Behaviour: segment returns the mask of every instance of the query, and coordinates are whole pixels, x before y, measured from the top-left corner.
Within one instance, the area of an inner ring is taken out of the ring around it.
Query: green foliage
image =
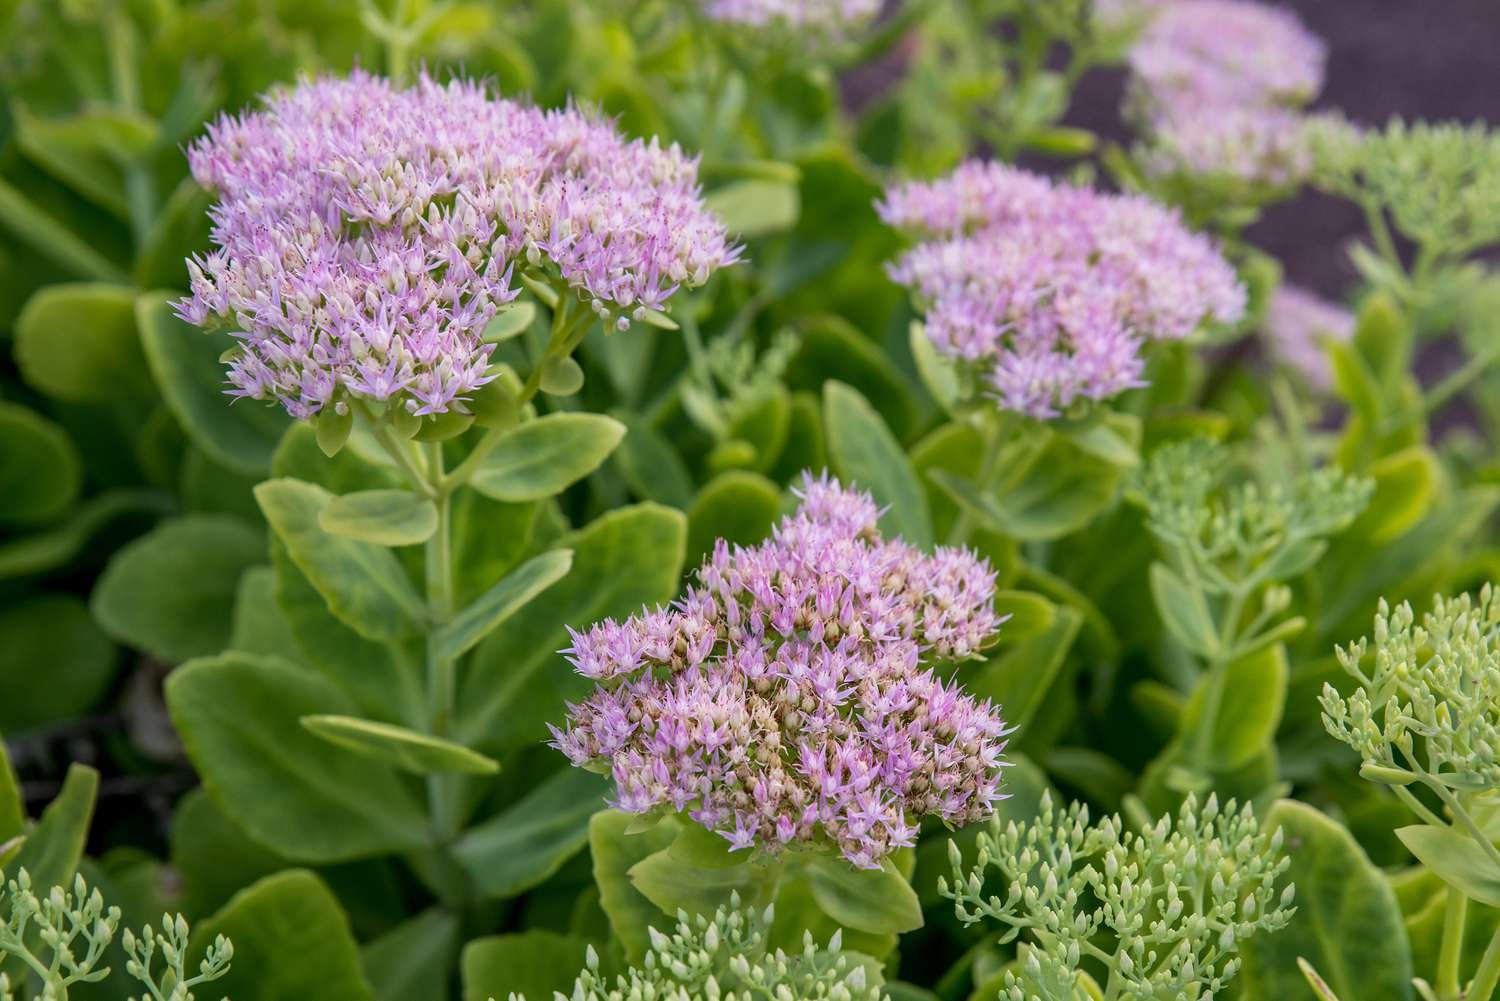
[[[799,954],[767,949],[766,936],[774,914],[769,908],[763,913],[742,909],[736,897],[729,907],[718,910],[711,916],[679,914],[675,930],[670,935],[650,928],[651,950],[644,963],[613,979],[603,973],[597,951],[588,946],[584,965],[568,996],[595,1001],[618,997],[651,997],[669,1001],[687,1001],[700,997],[737,1001],[758,997],[840,1001],[879,1001],[883,996],[879,979],[857,956],[843,953],[838,933],[821,949],[808,932]],[[510,994],[511,1001],[525,1001],[524,995]]]
[[[23,867],[5,883],[0,906],[5,921],[0,926],[0,961],[12,957],[24,964],[20,982],[13,982],[7,973],[0,972],[0,999],[12,1001],[25,980],[32,977],[42,988],[36,996],[44,1001],[64,1001],[70,989],[107,980],[112,971],[103,961],[122,920],[119,906],[107,907],[98,888],[90,890],[82,875],[74,876],[70,886],[56,885],[37,893],[30,875]],[[193,974],[188,974],[189,928],[184,917],[163,915],[159,929],[146,925],[138,934],[127,928],[120,939],[128,958],[123,967],[130,976],[147,987],[141,1001],[194,1001],[193,988],[221,979],[228,973],[234,950],[228,938],[217,935]]]
[[[1097,964],[1108,973],[1106,990],[1137,998],[1166,999],[1216,995],[1239,969],[1238,944],[1253,935],[1284,928],[1293,916],[1291,884],[1275,888],[1291,862],[1281,855],[1282,834],[1263,832],[1248,805],[1238,810],[1232,800],[1222,812],[1213,796],[1200,808],[1190,796],[1175,819],[1167,815],[1142,831],[1129,830],[1117,815],[1090,825],[1087,808],[1077,803],[1060,812],[1047,794],[1033,823],[995,823],[979,837],[975,866],[967,868],[957,844],[951,844],[952,882],[940,881],[939,891],[954,900],[959,919],[969,925],[987,917],[1002,923],[1002,944],[1028,936],[1046,983],[1070,985],[1084,966]],[[985,889],[991,868],[1004,882],[995,890]],[[1094,939],[1104,930],[1111,944],[1102,948]]]

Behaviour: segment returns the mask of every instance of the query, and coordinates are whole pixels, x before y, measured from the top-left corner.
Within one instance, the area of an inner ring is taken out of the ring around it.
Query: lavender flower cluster
[[[1305,117],[1296,110],[1316,96],[1323,84],[1327,47],[1289,11],[1247,0],[1182,0],[1157,7],[1128,59],[1133,73],[1131,101],[1152,141],[1143,164],[1153,174],[1215,175],[1279,186],[1299,181],[1310,170],[1311,158],[1304,132]]]
[[[924,661],[970,659],[991,641],[1001,621],[992,607],[995,577],[986,562],[964,550],[940,548],[928,557],[901,541],[884,541],[876,528],[879,511],[869,496],[808,475],[797,511],[782,521],[766,543],[747,548],[719,545],[697,573],[698,583],[672,606],[574,633],[567,656],[581,674],[601,683],[589,699],[570,708],[565,728],[552,727],[553,745],[580,766],[607,766],[616,780],[615,806],[630,813],[679,810],[726,838],[734,849],[830,844],[854,865],[873,869],[896,847],[912,845],[925,816],[960,825],[989,816],[999,791],[1006,728],[998,711],[937,677]]]
[[[912,289],[926,313],[926,331],[938,351],[974,366],[1004,409],[1037,417],[1053,417],[1078,399],[1101,400],[1143,383],[1142,347],[1149,341],[1184,339],[1206,322],[1234,323],[1244,315],[1246,293],[1212,241],[1188,230],[1176,212],[1141,197],[1114,195],[1062,184],[1002,164],[969,161],[942,181],[901,185],[887,192],[878,209],[887,223],[915,234],[920,240],[889,267],[892,278]]]
[[[739,28],[786,39],[797,39],[804,43],[837,43],[847,39],[872,21],[881,9],[880,0],[704,0],[704,11],[710,19]]]
[[[212,210],[214,251],[190,262],[191,295],[177,304],[178,315],[194,325],[222,325],[234,330],[240,347],[228,365],[232,396],[278,400],[296,418],[312,417],[342,394],[378,402],[394,400],[419,416],[445,412],[486,382],[490,348],[480,336],[497,309],[517,295],[513,280],[518,269],[563,280],[606,321],[623,325],[663,305],[678,287],[698,285],[739,254],[699,196],[696,162],[673,147],[623,139],[610,122],[574,108],[550,112],[492,97],[483,85],[457,80],[444,84],[425,77],[405,91],[367,73],[344,79],[322,77],[268,97],[264,111],[220,118],[188,152],[194,177],[219,197]]]
[[[1348,341],[1353,335],[1356,320],[1348,310],[1297,286],[1280,285],[1269,300],[1265,316],[1263,334],[1271,355],[1279,362],[1297,373],[1312,389],[1326,392],[1332,387],[1332,372],[1323,344],[1325,340]]]

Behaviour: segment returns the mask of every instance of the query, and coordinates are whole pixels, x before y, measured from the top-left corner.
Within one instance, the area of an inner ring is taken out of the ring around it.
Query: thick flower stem
[[[442,444],[432,443],[427,446],[427,466],[438,514],[438,526],[425,546],[425,572],[430,621],[427,643],[427,674],[429,729],[433,736],[445,738],[450,734],[455,702],[455,665],[452,659],[442,653],[437,644],[438,631],[453,615],[453,584],[451,542],[451,491],[444,486]],[[458,776],[442,774],[429,777],[429,800],[435,831],[445,841],[456,834],[460,823]]]
[[[1500,929],[1496,930],[1482,957],[1478,969],[1465,994],[1465,1001],[1490,1001],[1500,979]]]
[[[1465,894],[1451,885],[1447,890],[1447,897],[1435,988],[1441,1001],[1456,1001],[1463,996],[1460,985],[1460,967],[1468,900]]]

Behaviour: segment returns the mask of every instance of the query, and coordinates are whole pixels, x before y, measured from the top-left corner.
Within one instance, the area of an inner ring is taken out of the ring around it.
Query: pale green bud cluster
[[[1373,646],[1367,638],[1337,651],[1339,662],[1359,686],[1346,698],[1328,684],[1320,697],[1324,725],[1332,736],[1350,746],[1363,760],[1362,774],[1375,781],[1400,787],[1416,780],[1440,790],[1468,793],[1500,789],[1500,605],[1492,585],[1486,585],[1476,598],[1466,594],[1450,599],[1438,598],[1419,626],[1409,603],[1392,609],[1382,600],[1374,624]]]
[[[759,912],[742,908],[737,894],[728,907],[720,908],[711,918],[679,912],[675,931],[670,935],[648,928],[652,947],[642,963],[612,980],[600,972],[598,956],[591,946],[570,995],[555,994],[556,1001],[807,1001],[882,1001],[884,994],[865,957],[843,952],[839,932],[821,949],[809,933],[804,933],[802,952],[793,955],[767,949],[767,936],[773,916],[772,907]],[[509,1001],[525,1001],[524,997],[512,994]]]
[[[0,927],[0,961],[15,956],[41,984],[40,1001],[63,1001],[72,985],[105,981],[111,969],[100,964],[118,929],[121,916],[119,907],[107,907],[98,889],[90,890],[82,875],[75,875],[71,890],[55,885],[43,896],[35,893],[29,873],[24,868],[5,884],[0,900],[4,920]],[[190,978],[185,971],[190,930],[184,917],[163,915],[160,932],[147,927],[138,935],[126,928],[121,940],[128,957],[125,971],[148,987],[148,997],[154,1001],[193,1001],[192,988],[225,975],[234,950],[226,937],[219,935],[200,965],[198,975]],[[17,985],[0,973],[0,1001],[16,1001]],[[153,968],[156,955],[160,954],[160,969]]]
[[[1363,131],[1330,122],[1313,134],[1316,180],[1321,187],[1348,198],[1388,217],[1400,232],[1428,252],[1456,261],[1500,240],[1500,136],[1481,125],[1406,123],[1395,119],[1382,131]]]
[[[1145,502],[1149,529],[1156,535],[1176,566],[1209,593],[1229,593],[1251,585],[1290,580],[1314,564],[1326,547],[1325,538],[1342,530],[1365,508],[1374,487],[1370,480],[1351,477],[1334,467],[1298,471],[1289,476],[1238,477],[1229,448],[1202,438],[1160,447],[1141,470],[1134,486]]]
[[[1190,795],[1175,818],[1164,816],[1147,831],[1130,831],[1116,814],[1091,824],[1087,808],[1077,803],[1058,811],[1047,794],[1033,823],[995,822],[979,837],[974,865],[967,869],[958,847],[950,842],[953,883],[940,879],[939,891],[954,901],[959,920],[970,924],[989,916],[1004,925],[1002,944],[1024,937],[1031,948],[1021,970],[1004,989],[1004,1001],[1069,1001],[1085,962],[1095,962],[1108,973],[1116,996],[1146,1001],[1200,1001],[1217,995],[1238,971],[1238,944],[1252,934],[1284,928],[1292,914],[1293,886],[1275,886],[1290,863],[1281,853],[1281,833],[1264,833],[1249,806],[1238,809],[1232,800],[1222,809],[1212,795],[1201,808]],[[992,869],[997,877],[992,888],[985,885]]]

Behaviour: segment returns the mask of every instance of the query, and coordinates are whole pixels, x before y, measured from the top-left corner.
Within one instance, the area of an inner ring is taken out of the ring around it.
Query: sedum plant
[[[676,928],[671,935],[649,928],[651,947],[644,960],[613,979],[601,972],[598,953],[589,946],[586,961],[570,993],[555,993],[559,1001],[631,1001],[650,998],[659,1001],[751,1001],[758,998],[818,1001],[882,1001],[886,996],[868,958],[842,951],[842,936],[838,932],[821,948],[810,933],[805,933],[801,950],[790,955],[780,949],[770,949],[767,938],[774,914],[771,906],[759,911],[742,908],[737,894],[710,917],[679,912]],[[512,993],[509,1001],[526,1001],[524,996]]]
[[[1500,604],[1491,583],[1476,594],[1434,599],[1432,610],[1418,619],[1407,602],[1392,609],[1382,600],[1374,622],[1374,635],[1338,649],[1338,662],[1356,685],[1347,695],[1326,683],[1319,700],[1327,733],[1351,748],[1361,759],[1360,775],[1391,789],[1421,822],[1395,831],[1404,846],[1449,886],[1438,969],[1433,984],[1421,980],[1417,987],[1426,999],[1488,1001],[1500,980],[1500,930],[1494,934],[1470,983],[1461,986],[1459,964],[1470,903],[1500,907],[1500,851],[1495,844],[1495,818],[1500,815]]]
[[[11,956],[21,961],[26,971],[21,982],[12,983],[7,973],[0,973],[0,1001],[13,1001],[32,996],[41,1001],[66,1001],[73,986],[99,983],[110,978],[111,968],[101,965],[120,925],[121,909],[107,906],[97,888],[91,891],[81,875],[76,875],[71,889],[55,885],[42,897],[34,891],[29,873],[23,868],[5,884],[3,903],[4,924],[0,926],[0,963]],[[195,974],[188,975],[189,927],[184,917],[163,915],[160,930],[146,926],[138,934],[127,928],[120,939],[126,954],[125,971],[147,989],[139,1001],[194,1001],[193,989],[225,976],[233,956],[233,946],[220,934],[209,947]],[[35,995],[20,993],[28,978],[41,986]]]
[[[1157,540],[1163,559],[1150,565],[1151,596],[1169,636],[1205,667],[1201,679],[1191,675],[1187,683],[1203,688],[1203,701],[1186,740],[1185,757],[1168,781],[1182,790],[1204,788],[1209,779],[1213,739],[1224,704],[1230,666],[1296,635],[1306,622],[1286,615],[1293,602],[1289,583],[1313,567],[1327,549],[1327,539],[1347,527],[1367,504],[1374,484],[1330,466],[1296,473],[1288,478],[1237,473],[1232,450],[1203,438],[1160,447],[1141,468],[1134,485],[1145,506],[1147,527]]]
[[[1222,810],[1213,794],[1201,805],[1190,795],[1175,816],[1164,816],[1142,831],[1131,831],[1117,814],[1090,824],[1088,807],[1076,803],[1059,810],[1046,793],[1035,821],[993,823],[978,839],[974,861],[968,866],[955,841],[949,847],[953,882],[940,878],[939,893],[955,901],[956,916],[967,925],[989,918],[1004,926],[999,942],[1029,945],[1019,977],[1011,976],[1001,996],[1011,1001],[1037,997],[1045,1001],[1070,1001],[1086,970],[1100,971],[1105,1001],[1203,1001],[1219,994],[1239,970],[1238,945],[1250,936],[1283,928],[1294,913],[1292,884],[1276,887],[1290,863],[1281,853],[1281,833],[1264,833],[1248,804],[1238,809],[1231,799]]]

